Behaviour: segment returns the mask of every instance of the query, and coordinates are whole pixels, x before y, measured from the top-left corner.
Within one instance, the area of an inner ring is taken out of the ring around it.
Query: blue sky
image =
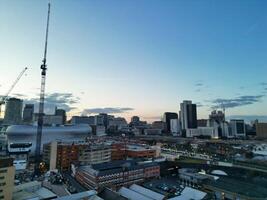
[[[115,115],[121,115],[128,118],[136,114],[150,121],[159,118],[164,111],[171,111],[178,112],[180,102],[185,99],[190,99],[194,102],[200,104],[198,111],[199,118],[206,118],[212,107],[222,103],[226,106],[228,115],[266,115],[267,69],[267,2],[262,0],[223,1],[153,0],[136,1],[124,0],[94,1],[77,0],[51,1],[51,15],[47,61],[48,65],[47,79],[48,107],[56,104],[70,110],[69,114],[89,113],[96,108],[117,108]],[[23,67],[28,66],[27,76],[23,77],[13,91],[14,97],[18,94],[29,101],[35,101],[39,91],[40,83],[40,65],[42,60],[47,7],[47,1],[35,0],[15,1],[1,0],[0,5],[0,63],[1,69],[0,94],[4,94]]]

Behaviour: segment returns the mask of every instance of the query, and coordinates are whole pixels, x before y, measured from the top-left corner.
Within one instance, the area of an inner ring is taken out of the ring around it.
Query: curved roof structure
[[[83,141],[92,131],[91,127],[89,125],[83,124],[80,124],[76,125],[54,126],[44,126],[43,128],[42,141],[42,145],[54,141]],[[7,137],[8,145],[12,143],[27,143],[32,142],[31,153],[35,153],[35,149],[37,130],[37,126],[27,125],[12,125],[7,128],[6,133]]]
[[[210,173],[212,174],[217,175],[227,176],[227,173],[221,170],[214,170]]]

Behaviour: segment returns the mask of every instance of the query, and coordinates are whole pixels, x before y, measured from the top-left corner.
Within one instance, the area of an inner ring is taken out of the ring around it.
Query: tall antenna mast
[[[39,105],[38,122],[37,133],[36,142],[35,161],[35,175],[37,175],[40,173],[39,166],[41,162],[40,156],[41,154],[41,143],[43,124],[44,108],[45,88],[46,72],[47,68],[46,61],[47,52],[48,36],[49,25],[50,9],[50,3],[48,3],[48,11],[47,20],[46,33],[45,42],[44,57],[42,61],[41,68],[40,66],[41,72],[41,80],[40,99]]]

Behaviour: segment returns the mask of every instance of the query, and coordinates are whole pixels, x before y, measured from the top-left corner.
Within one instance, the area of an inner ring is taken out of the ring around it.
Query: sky
[[[69,115],[87,115],[99,112],[106,112],[129,119],[132,115],[139,115],[141,119],[151,121],[159,119],[165,111],[178,112],[180,103],[184,100],[191,100],[198,105],[198,118],[207,118],[212,109],[217,109],[224,106],[228,117],[232,116],[267,119],[267,1],[261,0],[227,0],[221,1],[205,0],[201,1],[195,0],[86,0],[51,0],[51,9],[47,61],[46,98],[46,111],[51,113],[55,105],[67,110]],[[48,1],[42,0],[0,0],[0,64],[1,68],[0,89],[0,95],[4,95],[13,82],[25,66],[29,68],[13,90],[11,96],[20,97],[27,103],[37,103],[41,81],[40,74],[40,66],[43,56]]]

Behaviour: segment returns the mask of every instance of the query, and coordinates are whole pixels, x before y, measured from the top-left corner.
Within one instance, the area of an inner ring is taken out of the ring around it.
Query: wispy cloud
[[[83,115],[96,114],[101,113],[114,114],[119,113],[123,113],[134,110],[133,108],[125,107],[107,107],[105,108],[92,108],[84,109],[81,114]]]
[[[202,83],[196,83],[195,86],[199,87],[205,85]]]
[[[267,82],[261,82],[260,85],[265,86],[267,86]]]
[[[203,107],[205,106],[200,102],[196,102],[195,104],[196,104],[198,108]]]
[[[249,105],[259,102],[265,95],[244,95],[246,96],[241,96],[234,98],[218,98],[211,101],[211,103],[214,105],[210,106],[214,109],[217,109],[222,107],[222,106],[226,108],[233,108],[242,106]]]

